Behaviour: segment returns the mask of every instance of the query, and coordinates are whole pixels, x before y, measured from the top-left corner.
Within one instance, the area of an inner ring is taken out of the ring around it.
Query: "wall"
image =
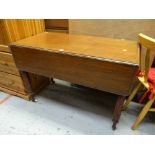
[[[76,20],[72,19],[70,20],[69,21],[69,31],[70,33],[83,34],[87,34],[100,36],[116,38],[122,38],[126,39],[137,40],[137,36],[140,32],[144,33],[153,37],[155,37],[155,20],[147,20],[149,19],[144,20],[136,19],[137,20],[130,19],[132,20],[114,19],[88,19],[80,20],[82,19]]]

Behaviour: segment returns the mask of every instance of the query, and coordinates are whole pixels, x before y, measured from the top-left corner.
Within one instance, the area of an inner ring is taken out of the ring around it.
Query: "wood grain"
[[[50,77],[54,77],[60,79],[72,82],[73,83],[79,84],[106,91],[111,92],[117,94],[125,95],[129,95],[130,92],[133,86],[133,80],[135,75],[138,68],[138,65],[119,64],[119,63],[112,62],[100,60],[83,57],[61,53],[51,52],[43,50],[40,50],[18,46],[11,45],[11,49],[13,53],[17,67],[21,70],[38,74]],[[33,61],[36,59],[38,61]]]
[[[25,93],[17,92],[15,90],[11,90],[7,88],[1,87],[0,86],[0,91],[2,91],[12,95],[21,97],[26,100],[30,100],[31,99],[31,95],[30,97],[29,95]]]
[[[0,51],[6,52],[10,53],[10,50],[8,46],[6,45],[0,45]]]
[[[20,76],[18,75],[20,75],[18,69],[16,67],[15,63],[13,59],[12,54],[3,52],[0,52],[0,71],[1,71],[12,74]]]
[[[7,45],[15,41],[34,35],[38,33],[44,32],[44,20],[42,19],[0,19],[0,72],[1,76],[0,81],[0,90],[4,91],[7,93],[11,93],[11,94],[20,96],[27,99],[31,99],[32,97],[25,91],[26,89],[23,84],[23,80],[13,60],[13,58],[10,50]],[[33,95],[46,85],[49,84],[49,79],[44,77],[32,74],[30,74],[30,81],[33,91]]]
[[[106,59],[123,62],[127,63],[131,63],[136,65],[139,64],[139,54],[138,47],[139,49],[137,42],[133,41],[124,40],[118,39],[107,38],[83,35],[74,35],[63,33],[46,32],[18,41],[13,44],[17,44],[19,46],[23,46],[30,47],[47,50],[52,51],[60,52],[69,53],[72,55],[75,54],[75,55],[92,57],[100,59]]]
[[[14,90],[14,91],[22,93],[22,94],[25,93],[25,90],[22,79],[18,76],[10,74],[4,72],[0,72],[0,87],[3,87],[7,89]]]
[[[8,44],[21,39],[25,38],[29,36],[35,35],[35,34],[43,32],[45,28],[44,27],[44,20],[42,19],[0,19],[0,44],[8,45]]]
[[[36,74],[42,75],[43,76],[52,77],[68,81],[77,84],[109,92],[120,95],[118,101],[115,106],[113,117],[113,124],[112,126],[114,130],[120,117],[122,105],[125,97],[129,95],[134,86],[136,74],[139,66],[139,49],[137,43],[129,41],[115,39],[95,37],[89,36],[55,33],[49,32],[51,33],[44,33],[22,40],[10,45],[11,50],[17,66],[22,73],[30,72]]]

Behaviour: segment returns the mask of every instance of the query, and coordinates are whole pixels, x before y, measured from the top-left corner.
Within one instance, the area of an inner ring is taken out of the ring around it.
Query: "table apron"
[[[88,58],[80,56],[65,54],[61,53],[35,49],[22,47],[12,46],[11,48],[15,62],[19,70],[33,73],[49,77],[57,78],[63,80],[70,81],[70,82],[97,89],[109,92],[116,94],[125,96],[129,95],[131,91],[135,84],[135,74],[138,68],[138,66],[113,62],[111,61],[105,61],[93,58]]]

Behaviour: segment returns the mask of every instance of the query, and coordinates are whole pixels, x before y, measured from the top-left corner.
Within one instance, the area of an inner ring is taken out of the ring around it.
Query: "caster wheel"
[[[55,84],[54,78],[53,80],[51,77],[50,82],[51,84]]]
[[[113,124],[112,126],[112,130],[116,130],[116,124]]]
[[[34,98],[32,98],[32,102],[38,102],[38,100]]]

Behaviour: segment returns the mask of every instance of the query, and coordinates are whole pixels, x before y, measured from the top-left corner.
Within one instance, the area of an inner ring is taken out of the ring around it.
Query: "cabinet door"
[[[18,69],[17,69],[13,59],[12,54],[3,52],[0,51],[0,71],[12,74],[17,75],[19,76],[19,72]]]

